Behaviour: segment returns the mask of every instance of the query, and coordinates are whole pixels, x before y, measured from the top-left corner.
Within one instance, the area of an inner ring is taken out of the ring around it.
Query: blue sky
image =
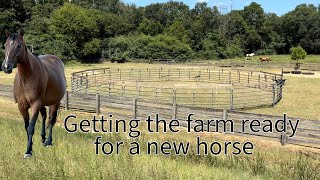
[[[265,11],[266,12],[270,12],[275,13],[279,15],[282,15],[292,10],[298,5],[303,3],[310,4],[314,4],[317,6],[316,7],[320,4],[320,0],[257,0],[253,2],[256,2],[260,4],[261,4]],[[226,7],[230,10],[232,0],[179,0],[181,1],[188,5],[192,8],[198,2],[207,2],[210,6],[214,6],[214,5],[222,7]],[[152,3],[161,2],[166,2],[170,0],[121,0],[125,3],[133,3],[137,5],[138,6],[144,6],[148,5]],[[254,1],[250,0],[233,0],[233,9],[243,9],[243,7],[248,5],[252,2]]]

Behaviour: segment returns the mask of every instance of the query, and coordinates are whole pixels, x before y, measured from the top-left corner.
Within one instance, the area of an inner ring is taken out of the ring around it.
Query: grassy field
[[[316,120],[320,120],[320,114],[318,109],[320,100],[320,96],[317,95],[320,93],[320,72],[316,72],[315,76],[296,75],[296,76],[289,75],[285,75],[284,78],[287,79],[284,87],[283,98],[277,106],[270,108],[255,109],[247,112],[261,113],[275,115],[281,115],[286,112],[290,116],[303,118],[307,118]],[[67,65],[65,72],[68,83],[70,88],[71,73],[88,69],[93,68],[102,68],[106,67],[115,68],[157,68],[164,67],[162,68],[193,67],[198,67],[193,64],[158,64],[136,63],[127,63],[123,64],[113,63],[104,63],[102,64],[79,64],[75,66],[71,65]],[[12,74],[8,75],[1,72],[0,75],[0,80],[1,84],[12,84],[13,80],[16,70],[14,70]],[[269,69],[254,69],[257,70],[261,70],[276,73],[280,73],[282,69],[278,68],[273,68]],[[320,56],[315,56],[316,57],[313,59],[320,58]],[[278,58],[283,56],[274,56]],[[212,66],[205,66],[209,68]]]
[[[243,155],[235,156],[231,155],[207,156],[197,156],[192,148],[187,156],[182,156],[146,155],[144,145],[146,142],[151,140],[159,142],[168,141],[185,142],[189,141],[193,146],[195,143],[195,134],[188,133],[182,129],[180,133],[175,135],[162,133],[152,134],[145,133],[145,124],[140,127],[142,134],[138,140],[137,140],[142,146],[140,155],[132,156],[128,155],[129,148],[126,144],[133,141],[124,134],[103,134],[103,140],[112,142],[119,141],[124,141],[125,145],[119,155],[113,155],[109,156],[101,155],[94,155],[95,150],[93,142],[98,134],[85,134],[81,133],[69,134],[62,127],[62,119],[71,113],[77,115],[78,119],[87,119],[92,118],[91,114],[82,113],[67,111],[62,111],[59,117],[58,124],[54,131],[54,146],[49,148],[43,147],[40,142],[40,123],[37,124],[36,133],[34,137],[34,157],[24,160],[23,156],[26,145],[24,126],[14,104],[10,101],[2,99],[0,104],[3,104],[0,120],[0,135],[1,139],[0,152],[0,179],[51,179],[55,178],[62,179],[272,179],[320,179],[320,152],[316,150],[290,145],[281,147],[276,143],[266,141],[258,139],[249,139],[255,144],[254,155]],[[215,133],[200,134],[202,140],[207,142],[220,141],[218,142],[231,141],[238,141],[242,142],[250,140],[233,136],[227,136]]]
[[[262,63],[261,62],[259,59],[259,57],[268,57],[272,60],[271,61],[269,64],[280,64],[287,63],[285,64],[292,63],[296,63],[296,61],[291,59],[290,56],[291,55],[257,55],[252,58],[253,59],[245,60],[244,56],[243,58],[226,59],[220,60],[212,60],[208,61],[211,63],[215,63],[219,62],[224,63],[235,63],[244,64],[242,63],[249,64],[254,64],[258,65]],[[320,56],[318,55],[307,55],[307,57],[303,60],[298,60],[302,63],[320,63]],[[267,64],[269,63],[264,62],[263,64]]]
[[[1,106],[0,121],[0,179],[88,179],[320,179],[320,150],[290,145],[280,146],[278,142],[272,142],[259,139],[239,137],[214,133],[206,133],[200,134],[202,140],[209,142],[240,141],[240,142],[251,141],[255,144],[254,154],[249,156],[245,155],[235,156],[231,155],[207,156],[197,156],[193,149],[185,156],[146,155],[145,148],[141,148],[142,154],[134,156],[128,155],[128,145],[125,146],[119,155],[106,156],[102,155],[95,155],[93,142],[98,134],[85,134],[81,133],[69,134],[62,127],[64,118],[70,114],[75,114],[80,119],[91,119],[93,115],[91,114],[62,110],[58,118],[58,123],[54,130],[54,147],[44,148],[40,143],[39,120],[34,138],[34,156],[24,161],[23,156],[26,146],[26,136],[23,122],[15,104],[12,100],[0,99]],[[318,73],[314,76],[295,76],[285,75],[286,81],[283,100],[276,107],[252,110],[251,112],[279,115],[285,112],[290,116],[294,116],[320,120],[319,109],[320,77]],[[141,145],[150,140],[161,142],[166,141],[189,142],[194,146],[196,134],[186,132],[183,128],[179,134],[163,133],[149,134],[145,132],[146,126],[141,126],[142,136],[137,140]],[[109,67],[116,68],[143,68],[152,67],[156,68],[169,66],[174,67],[194,66],[194,64],[179,64],[173,65],[161,64],[139,64],[129,63],[121,64],[103,63],[105,64],[66,66],[66,75],[69,83],[72,72],[93,68]],[[121,140],[127,144],[133,140],[122,134],[103,134],[103,139],[113,142]],[[14,75],[4,75],[1,71],[0,76],[0,84],[12,84]],[[273,72],[280,72],[280,69],[266,69]]]

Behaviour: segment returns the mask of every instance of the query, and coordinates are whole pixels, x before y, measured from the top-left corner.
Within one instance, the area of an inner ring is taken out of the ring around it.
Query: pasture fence
[[[282,88],[284,81],[281,74],[275,74],[264,72],[245,72],[220,70],[198,69],[171,70],[165,69],[156,70],[152,69],[134,71],[130,69],[129,70],[117,69],[114,71],[110,69],[93,69],[74,73],[72,76],[72,91],[67,91],[61,102],[61,106],[68,110],[73,110],[94,113],[101,115],[107,115],[111,114],[118,119],[145,119],[149,116],[154,117],[157,113],[161,119],[169,120],[174,119],[179,120],[181,126],[186,127],[189,114],[194,114],[192,120],[233,120],[233,132],[226,132],[224,133],[248,137],[261,137],[280,142],[284,145],[287,144],[293,144],[316,148],[320,149],[320,121],[288,117],[294,123],[300,120],[296,134],[290,138],[291,131],[283,132],[274,131],[269,133],[262,133],[262,126],[256,128],[260,132],[252,132],[247,125],[242,124],[243,120],[258,120],[263,126],[267,123],[263,120],[269,120],[274,125],[278,119],[283,119],[283,116],[275,116],[260,114],[242,112],[235,110],[241,107],[248,108],[251,96],[257,96],[254,94],[248,94],[244,96],[248,90],[255,90],[261,99],[259,105],[264,105],[263,99],[268,99],[267,104],[274,105],[280,101],[282,97]],[[149,83],[178,82],[182,79],[185,84],[179,88],[166,87],[165,85],[156,87],[152,84],[149,86],[143,83]],[[12,86],[6,85],[0,85],[1,97],[8,97],[13,99]],[[206,131],[215,132],[222,132],[220,128],[215,124],[205,124]],[[194,83],[198,83],[208,82],[198,88],[187,89]],[[222,89],[226,89],[224,96],[214,96],[218,93],[223,92]],[[282,124],[282,127],[291,125],[287,121],[287,124]],[[192,122],[193,127],[200,124]],[[217,85],[211,82],[217,82],[221,84]],[[262,94],[267,91],[265,98]],[[257,101],[255,97],[250,101]],[[189,85],[185,82],[191,82]]]
[[[287,117],[288,120],[290,119],[292,124],[296,124],[298,119],[299,121],[298,127],[296,133],[293,137],[288,137],[293,133],[290,129],[285,133],[275,131],[267,133],[262,132],[263,130],[263,126],[268,123],[263,120],[270,120],[274,126],[277,121],[283,119],[283,116],[277,116],[261,114],[249,113],[226,109],[218,109],[198,107],[192,107],[178,104],[176,100],[173,101],[173,104],[169,103],[160,103],[153,100],[148,100],[140,98],[134,98],[114,96],[109,96],[97,94],[80,94],[69,91],[62,101],[62,107],[71,110],[90,112],[95,113],[98,115],[107,115],[111,114],[115,117],[129,120],[132,119],[146,120],[150,115],[154,120],[157,113],[160,119],[169,120],[174,119],[179,120],[181,126],[187,127],[187,119],[190,113],[195,115],[191,118],[194,120],[232,120],[234,128],[234,132],[224,132],[228,134],[238,135],[248,137],[262,137],[269,140],[278,141],[283,145],[290,144],[300,145],[320,149],[320,125],[319,121],[300,118]],[[256,130],[261,132],[252,132],[248,125],[242,125],[243,120],[258,120],[262,124]],[[209,129],[210,132],[221,132],[221,127],[217,130],[216,124],[206,124],[204,129]],[[290,122],[286,121],[286,126],[290,128]],[[192,127],[199,125],[196,123],[192,123]],[[279,125],[283,127],[284,123]],[[241,130],[244,126],[245,130]]]
[[[166,69],[162,68],[156,69],[152,69],[148,68],[144,69],[114,69],[104,68],[102,69],[93,69],[77,72],[72,74],[71,85],[71,91],[83,94],[94,94],[98,93],[102,95],[146,99],[154,100],[158,102],[168,103],[172,104],[174,99],[181,105],[196,107],[200,107],[222,109],[243,109],[260,107],[265,106],[275,106],[282,98],[282,89],[284,84],[283,75],[281,74],[270,73],[261,71],[242,71],[236,70],[234,71],[222,69],[218,70],[194,68],[186,68]]]

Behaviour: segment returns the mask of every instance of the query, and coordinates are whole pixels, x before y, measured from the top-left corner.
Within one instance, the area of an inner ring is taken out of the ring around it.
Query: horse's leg
[[[45,107],[43,105],[40,109],[40,111],[42,118],[42,126],[41,133],[42,141],[41,141],[43,145],[45,143],[46,137],[46,131],[45,124],[47,116],[47,112]]]
[[[48,138],[45,143],[46,146],[51,146],[52,144],[52,131],[53,127],[55,124],[57,119],[57,115],[60,104],[61,103],[56,103],[58,104],[52,105],[50,106],[49,115],[49,124],[48,129],[49,127],[49,133]]]
[[[28,139],[27,150],[24,156],[26,158],[32,156],[32,144],[33,144],[32,140],[34,132],[35,125],[39,114],[39,112],[41,108],[41,101],[35,101],[31,106],[32,110],[32,114],[30,123],[28,127]]]
[[[18,104],[18,106],[20,113],[22,116],[25,124],[25,128],[27,135],[27,141],[28,139],[28,133],[29,119],[29,115],[28,108],[27,108],[21,104]]]

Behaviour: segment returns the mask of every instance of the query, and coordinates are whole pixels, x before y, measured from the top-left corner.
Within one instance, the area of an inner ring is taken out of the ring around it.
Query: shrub
[[[129,58],[134,59],[189,59],[192,55],[192,50],[189,45],[180,41],[174,37],[163,35],[153,36],[155,37],[142,34],[138,35],[126,36],[119,36],[111,39],[109,43],[110,53],[109,59],[110,58],[117,61],[121,60],[125,60]]]
[[[256,55],[275,55],[276,54],[276,50],[275,49],[271,49],[267,48],[269,49],[261,49],[256,51]]]
[[[292,47],[290,50],[291,54],[290,52],[291,59],[296,60],[296,65],[294,69],[297,70],[300,68],[299,59],[305,59],[305,58],[307,54],[305,50],[300,46],[296,47]]]
[[[242,46],[240,46],[237,44],[229,44],[226,48],[224,52],[225,58],[226,58],[242,57],[243,55],[243,51],[241,47]]]
[[[96,62],[100,59],[101,55],[101,40],[97,39],[94,39],[90,41],[86,43],[85,42],[82,52],[82,56],[86,58],[83,59],[86,59],[85,62]]]
[[[305,59],[305,58],[307,54],[305,50],[300,46],[296,47],[292,47],[290,50],[290,53],[291,59],[299,61],[297,60],[301,59]]]
[[[26,34],[25,36],[25,40],[28,46],[29,49],[32,44],[33,46],[34,52],[36,55],[45,54],[50,54],[55,55],[57,56],[63,60],[70,60],[75,55],[71,52],[75,49],[75,45],[69,44],[65,41],[64,41],[62,37],[57,39],[54,39],[51,35],[47,34],[38,35]]]

